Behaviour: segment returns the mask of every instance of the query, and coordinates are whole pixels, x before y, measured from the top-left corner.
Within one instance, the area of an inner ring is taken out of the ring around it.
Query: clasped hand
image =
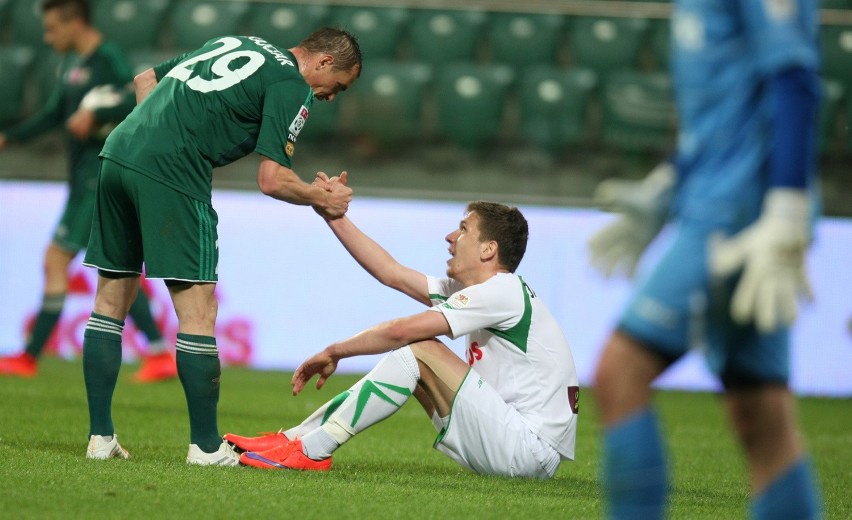
[[[313,206],[315,211],[327,220],[333,220],[341,217],[347,212],[349,204],[352,199],[352,189],[346,185],[347,181],[347,172],[343,171],[340,175],[329,178],[324,172],[318,172],[316,177],[312,184],[326,190],[325,203],[321,205],[319,204]]]

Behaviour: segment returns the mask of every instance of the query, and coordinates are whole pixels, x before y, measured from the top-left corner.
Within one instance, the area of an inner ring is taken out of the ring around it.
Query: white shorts
[[[480,474],[544,478],[552,478],[559,466],[561,459],[557,451],[531,431],[517,410],[503,401],[499,394],[471,368],[456,395],[446,424],[439,432],[434,447],[468,469]]]

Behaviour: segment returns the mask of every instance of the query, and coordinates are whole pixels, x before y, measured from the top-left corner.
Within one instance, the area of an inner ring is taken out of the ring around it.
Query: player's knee
[[[739,440],[746,448],[763,444],[768,437],[775,436],[791,427],[792,419],[783,400],[783,389],[769,385],[758,388],[751,388],[747,390],[728,391],[727,406],[729,415],[732,426]]]
[[[443,343],[436,339],[430,339],[412,343],[408,345],[415,357],[421,364],[425,359],[434,358],[441,351],[451,352]]]

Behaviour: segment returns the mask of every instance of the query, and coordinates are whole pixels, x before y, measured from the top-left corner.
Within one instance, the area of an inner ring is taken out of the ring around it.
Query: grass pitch
[[[564,462],[553,481],[538,481],[477,476],[462,469],[431,448],[435,435],[427,417],[413,400],[391,418],[356,437],[336,453],[333,471],[323,474],[232,468],[189,467],[184,461],[189,441],[186,404],[178,381],[149,385],[132,384],[129,376],[136,367],[124,366],[113,403],[115,423],[121,442],[132,453],[132,460],[89,461],[83,458],[87,441],[88,417],[81,364],[49,358],[42,361],[38,378],[29,380],[0,377],[0,518],[257,518],[274,516],[299,519],[322,518],[603,518],[603,506],[598,485],[600,429],[590,389],[583,394],[575,462]],[[658,392],[657,401],[667,430],[674,480],[670,517],[694,519],[745,518],[748,494],[743,461],[725,423],[718,396],[701,393]],[[221,432],[252,433],[295,424],[321,404],[356,381],[356,376],[334,375],[322,391],[309,388],[297,398],[290,397],[289,374],[228,368],[223,370],[219,425]],[[799,415],[821,479],[828,518],[852,519],[852,417],[849,399],[801,399]]]

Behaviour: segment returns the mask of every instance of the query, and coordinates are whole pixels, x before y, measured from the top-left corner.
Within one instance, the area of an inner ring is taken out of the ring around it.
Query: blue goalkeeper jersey
[[[676,202],[676,211],[684,218],[708,222],[727,223],[753,218],[759,211],[763,194],[767,188],[768,161],[772,142],[770,100],[766,94],[767,78],[780,71],[795,65],[817,70],[819,63],[818,38],[818,11],[815,0],[677,0],[672,17],[672,71],[679,114],[677,164],[681,183]]]

